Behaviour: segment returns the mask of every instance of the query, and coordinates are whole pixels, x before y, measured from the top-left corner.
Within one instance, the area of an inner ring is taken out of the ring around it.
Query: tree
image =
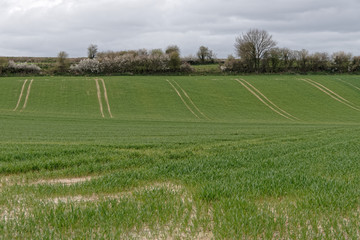
[[[307,69],[309,58],[309,51],[305,49],[300,50],[302,51],[296,51],[296,53],[297,65],[300,71],[306,72],[309,69]]]
[[[197,56],[201,63],[209,62],[213,62],[214,58],[214,54],[212,50],[208,50],[210,49],[204,46],[200,46],[198,52],[197,51]]]
[[[355,72],[358,71],[360,71],[360,56],[354,56],[352,60],[352,68],[351,70]]]
[[[268,32],[264,30],[250,29],[248,32],[236,38],[235,49],[236,47],[237,54],[241,59],[247,62],[251,66],[252,66],[255,71],[258,72],[260,65],[260,60],[264,57],[265,53],[271,49],[276,46],[276,41],[272,40],[272,36],[268,34]]]
[[[180,56],[178,52],[174,51],[169,54],[169,66],[170,70],[175,71],[179,70],[180,69],[181,61]]]
[[[146,49],[140,49],[134,52],[136,53],[133,55],[138,56],[148,56],[149,54],[148,55],[148,50]]]
[[[69,65],[68,59],[66,58],[68,58],[68,54],[64,51],[60,51],[58,54],[57,59],[57,71],[61,73],[67,72],[65,71],[68,69]]]
[[[150,51],[150,55],[153,56],[163,56],[163,54],[164,54],[162,49],[153,49]]]
[[[236,62],[236,60],[234,56],[230,55],[229,55],[227,59],[225,60],[224,64],[221,68],[222,71],[233,71],[236,69],[234,69]]]
[[[8,60],[6,58],[2,57],[0,59],[0,74],[5,70],[6,70],[8,64]]]
[[[296,55],[294,51],[287,48],[281,48],[280,50],[281,54],[281,57],[283,69],[285,71],[291,70],[293,66],[296,59]]]
[[[94,59],[96,56],[98,49],[97,45],[91,44],[88,48],[88,58],[90,59]]]
[[[350,70],[350,63],[352,56],[352,54],[350,53],[346,53],[342,51],[340,51],[332,54],[332,58],[333,62],[334,70],[341,73],[346,72]]]
[[[281,50],[278,48],[273,48],[269,50],[266,55],[268,63],[267,62],[270,72],[278,72],[280,69],[281,60],[282,54]]]
[[[181,62],[180,55],[180,50],[178,46],[176,45],[171,45],[167,47],[165,52],[167,56],[168,54],[169,60],[168,65],[171,71],[176,71],[180,69]]]
[[[316,52],[309,56],[309,70],[314,71],[325,71],[328,69],[329,57],[328,53],[324,52]]]
[[[209,49],[208,48],[204,46],[200,46],[200,47],[197,53],[198,58],[202,64],[203,63],[204,63],[209,53]]]
[[[178,46],[176,45],[171,45],[167,47],[165,53],[169,55],[174,52],[176,52],[180,57],[180,50]]]

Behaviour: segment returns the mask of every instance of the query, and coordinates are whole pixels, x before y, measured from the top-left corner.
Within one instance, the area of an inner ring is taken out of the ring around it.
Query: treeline
[[[239,59],[235,59],[233,56],[229,56],[221,68],[223,72],[246,73],[278,73],[289,72],[300,73],[317,72],[340,73],[345,73],[360,72],[360,56],[354,56],[350,53],[346,53],[342,51],[336,52],[330,55],[325,52],[319,52],[311,53],[304,49],[299,51],[286,48],[280,48],[276,47],[277,43],[272,38],[265,30],[251,29],[251,30],[237,38],[235,44],[236,53]]]
[[[190,65],[211,64],[217,63],[216,55],[208,47],[201,46],[195,56],[180,57],[180,50],[178,46],[174,45],[168,46],[164,51],[161,49],[155,49],[149,50],[145,49],[125,51],[113,51],[99,52],[96,45],[91,44],[88,48],[88,54],[87,58],[68,58],[68,54],[63,51],[59,52],[57,58],[27,58],[23,57],[13,58],[0,58],[0,74],[4,75],[21,74],[72,74],[76,75],[89,74],[155,74],[160,73],[164,74],[169,73],[192,73],[195,69]]]
[[[89,74],[145,74],[168,73],[192,73],[194,70],[189,63],[200,64],[213,63],[215,55],[205,47],[201,47],[201,58],[196,59],[191,57],[184,59],[180,59],[180,49],[177,45],[168,46],[164,52],[162,49],[155,49],[149,50],[145,49],[125,51],[116,51],[98,52],[96,44],[88,47],[88,58],[69,59],[67,53],[63,51],[59,52],[57,58],[44,58],[45,62],[41,61],[42,58],[0,58],[0,74],[4,75],[19,74],[72,74],[76,75]],[[28,60],[22,63],[21,60]],[[40,68],[41,64],[44,68]]]
[[[58,72],[58,58],[54,57],[0,57],[0,75],[4,76],[15,75],[27,75],[29,74],[34,75],[43,74],[50,75]],[[70,63],[75,63],[80,60],[77,58],[67,58],[66,61],[70,66]]]
[[[123,74],[127,73],[136,74],[149,74],[160,73],[183,72],[192,72],[192,67],[187,63],[181,61],[179,48],[176,46],[169,46],[164,53],[161,49],[148,50],[144,49],[133,51],[125,51],[113,52],[115,51],[101,52],[97,53],[91,57],[82,60],[77,64],[70,66],[70,72],[77,74],[92,73],[100,73],[107,74],[118,73]]]
[[[180,57],[180,50],[178,46],[174,45],[168,46],[165,50],[159,49],[149,50],[145,49],[126,51],[114,51],[98,52],[98,47],[92,44],[87,48],[88,54],[87,58],[68,58],[68,54],[63,51],[59,52],[57,58],[0,58],[0,75],[25,74],[70,74],[74,75],[93,74],[143,74],[192,73],[196,70],[191,66],[209,64],[218,64],[219,68],[217,73],[233,74],[244,73],[312,73],[316,72],[337,73],[360,73],[360,56],[354,56],[350,53],[346,53],[341,51],[330,54],[323,52],[319,52],[311,53],[304,49],[299,51],[286,48],[279,48],[269,33],[264,30],[252,29],[236,38],[235,46],[237,59],[231,55],[226,60],[221,60],[217,59],[213,51],[204,46],[200,46],[195,56]],[[201,72],[197,69],[197,73],[207,74],[207,71]],[[31,61],[22,62],[27,59]]]
[[[333,53],[332,56],[324,52],[316,52],[311,54],[306,50],[304,49],[300,51],[295,50],[291,50],[287,48],[273,48],[265,53],[263,57],[260,60],[258,68],[254,63],[254,60],[246,59],[236,59],[232,56],[229,56],[221,67],[223,72],[244,73],[311,73],[319,72],[334,73],[351,73],[360,72],[360,56],[352,56],[352,54],[343,52],[343,51]]]

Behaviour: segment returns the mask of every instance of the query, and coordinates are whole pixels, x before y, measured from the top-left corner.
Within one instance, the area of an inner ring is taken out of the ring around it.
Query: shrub
[[[76,65],[71,65],[70,70],[74,73],[82,74],[85,73],[130,73],[134,74],[155,73],[174,71],[192,72],[191,66],[185,65],[181,67],[181,60],[178,51],[171,51],[168,55],[160,50],[162,49],[156,49],[149,51],[145,49],[141,49],[136,51],[106,52],[99,52],[96,59],[86,59],[82,60]]]
[[[359,72],[360,70],[360,56],[354,56],[352,61],[352,65],[351,70],[354,72]]]
[[[40,73],[41,69],[40,67],[34,64],[29,64],[25,62],[26,63],[15,63],[14,61],[10,60],[7,67],[8,69],[11,73],[15,73],[36,74]]]
[[[8,62],[6,58],[0,58],[0,74],[5,71],[6,71],[6,70],[8,66]]]
[[[194,72],[194,68],[188,63],[186,62],[180,65],[180,70],[181,72],[190,73]]]
[[[105,73],[148,73],[163,72],[168,71],[169,68],[168,65],[170,57],[157,49],[147,52],[147,50],[141,49],[142,50],[134,51],[120,52],[116,53],[112,52],[106,53],[100,53],[98,59],[100,63],[102,71]]]
[[[70,70],[75,73],[100,73],[101,71],[101,66],[99,61],[95,59],[83,59],[76,65],[74,65],[70,66]]]
[[[247,73],[253,71],[252,66],[249,66],[247,61],[244,61],[240,59],[236,59],[231,55],[230,55],[222,66],[220,67],[223,72],[243,73]]]
[[[58,55],[56,65],[56,71],[60,73],[64,73],[68,70],[69,66],[68,55],[66,52],[62,51],[58,53]]]
[[[168,65],[170,70],[172,71],[176,71],[180,69],[181,61],[179,53],[174,51],[169,54],[168,54],[170,59],[169,60]]]

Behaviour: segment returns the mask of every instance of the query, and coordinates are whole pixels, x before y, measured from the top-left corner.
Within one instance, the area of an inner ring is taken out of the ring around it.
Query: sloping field
[[[87,119],[106,118],[114,118],[120,120],[191,121],[226,122],[288,122],[294,121],[302,123],[334,123],[357,122],[360,115],[360,88],[355,77],[321,76],[266,76],[230,77],[142,77],[105,77],[100,79],[80,77],[60,77],[27,79],[9,78],[1,79],[1,94],[0,111],[8,116],[12,111],[21,112],[21,116],[76,117]],[[29,87],[31,81],[31,91]]]
[[[161,76],[0,78],[0,237],[6,239],[96,239],[100,238],[121,239],[359,239],[360,220],[360,76],[271,76],[203,76],[189,77]]]

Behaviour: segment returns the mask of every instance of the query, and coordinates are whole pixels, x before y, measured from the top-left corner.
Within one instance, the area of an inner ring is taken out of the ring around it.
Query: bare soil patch
[[[94,178],[92,177],[81,177],[77,178],[72,178],[54,179],[44,180],[40,180],[34,183],[33,184],[33,185],[40,184],[55,184],[72,185],[78,183],[87,182],[85,181],[89,181]]]
[[[102,199],[120,199],[124,197],[131,197],[135,192],[139,192],[164,188],[170,191],[175,193],[180,192],[184,187],[170,183],[153,183],[153,184],[135,188],[129,191],[123,191],[115,194],[101,195],[82,196],[82,195],[75,196],[71,196],[59,197],[47,199],[47,201],[58,203],[62,202],[66,203],[71,202],[86,202],[99,201]],[[76,183],[88,181],[94,178],[90,177],[83,178],[64,179],[46,180],[42,180],[35,183],[36,184],[56,184],[60,183],[66,185],[71,185]],[[181,200],[185,201],[185,197]]]

